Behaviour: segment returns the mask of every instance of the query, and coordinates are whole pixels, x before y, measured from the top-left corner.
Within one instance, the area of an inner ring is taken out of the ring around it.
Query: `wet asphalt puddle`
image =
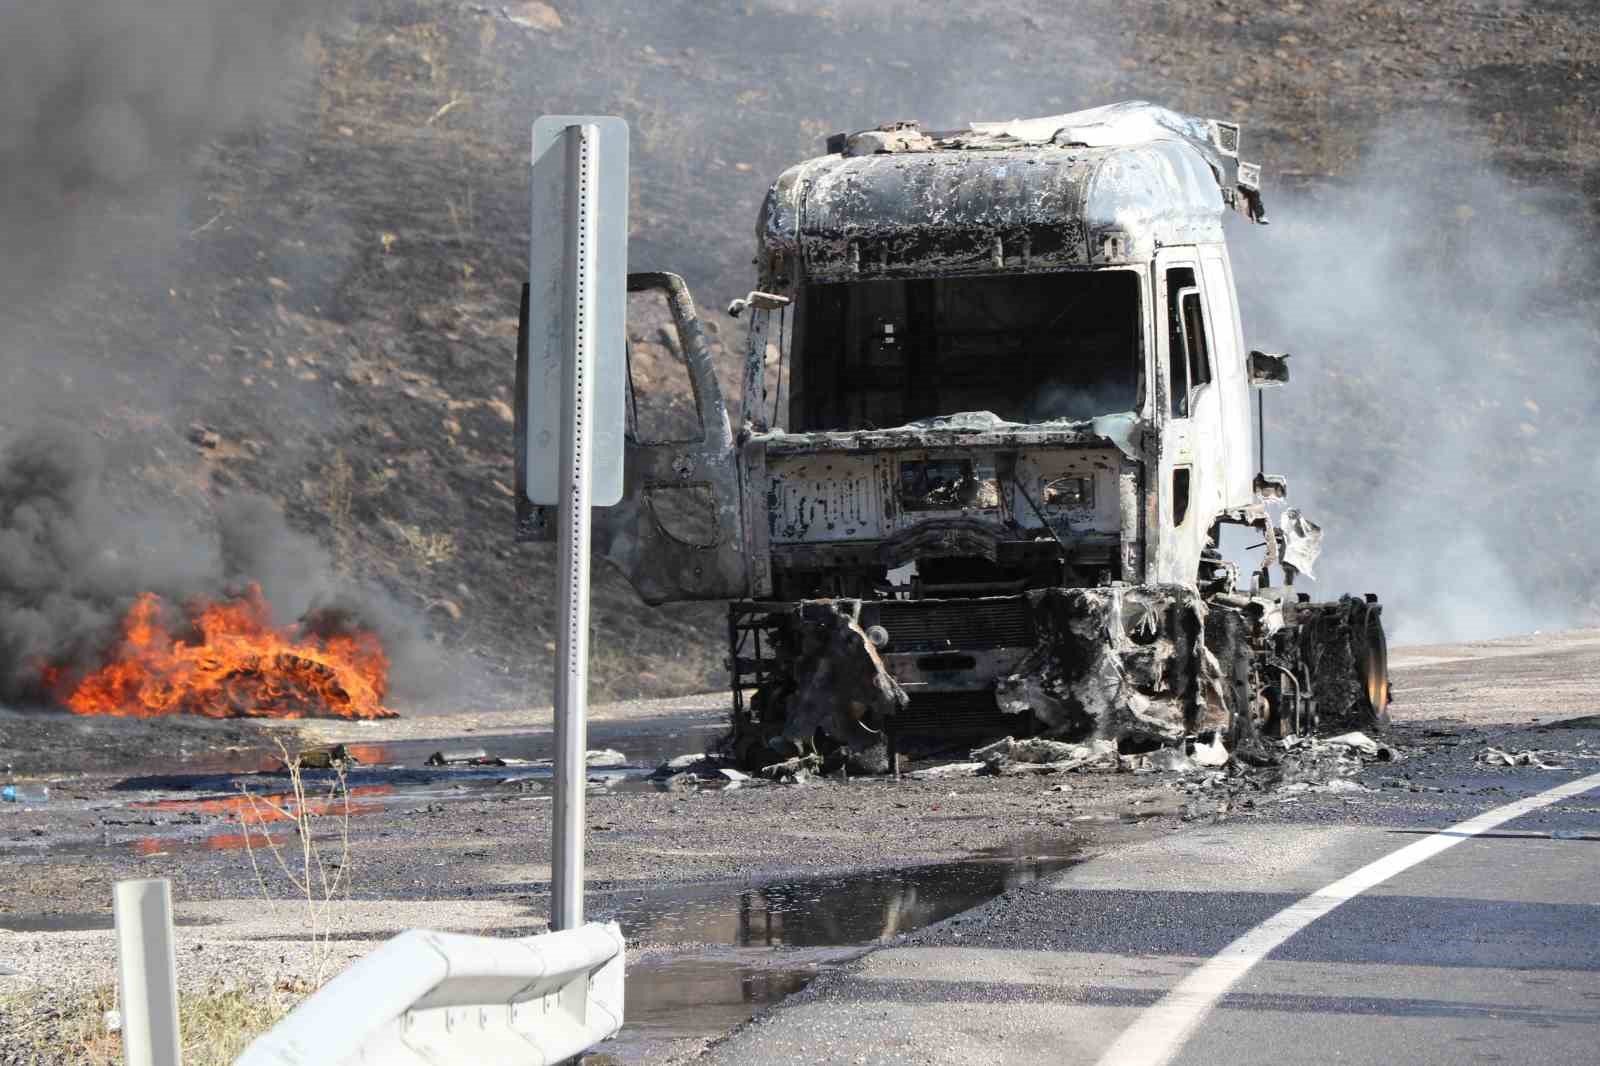
[[[846,875],[778,880],[754,885],[692,884],[639,893],[592,894],[588,906],[593,920],[618,920],[633,952],[627,974],[625,1025],[619,1037],[600,1048],[628,1063],[657,1062],[675,1041],[713,1039],[748,1021],[761,1009],[803,989],[822,971],[856,959],[880,941],[923,928],[976,907],[1007,891],[1039,880],[1074,863],[1070,841],[1056,840],[1051,854],[994,857]]]
[[[208,759],[202,769],[189,765],[181,772],[167,772],[159,764],[129,767],[134,773],[110,789],[130,798],[109,804],[103,801],[75,802],[66,788],[47,801],[52,809],[82,808],[107,811],[100,834],[0,841],[0,852],[61,855],[99,854],[113,848],[146,858],[189,852],[239,850],[268,843],[266,833],[278,844],[295,811],[290,779],[279,759],[256,752],[239,752]],[[504,797],[509,791],[548,801],[553,783],[553,734],[546,731],[502,736],[435,738],[382,743],[336,745],[355,761],[340,776],[327,769],[302,771],[307,810],[312,814],[357,817],[395,809]],[[613,756],[588,768],[590,792],[652,792],[659,787],[648,778],[660,764],[680,754],[704,751],[724,729],[719,723],[645,722],[607,726],[597,723],[590,726],[591,748]],[[450,765],[428,765],[435,755],[449,756]],[[228,831],[215,831],[218,816],[233,824]],[[194,827],[206,821],[214,830],[197,836]],[[150,826],[150,830],[129,835],[124,826]]]

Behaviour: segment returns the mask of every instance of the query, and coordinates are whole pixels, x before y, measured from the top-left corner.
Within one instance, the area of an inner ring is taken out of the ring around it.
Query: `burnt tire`
[[[1352,624],[1352,638],[1356,652],[1355,659],[1366,704],[1366,711],[1379,729],[1387,730],[1391,723],[1388,711],[1389,689],[1387,642],[1379,611],[1374,603],[1368,603],[1364,619]]]
[[[1389,727],[1388,698],[1389,690],[1387,644],[1381,621],[1381,606],[1374,601],[1347,596],[1336,603],[1309,604],[1298,606],[1297,640],[1299,660],[1307,666],[1316,703],[1318,732],[1356,730],[1384,731]]]

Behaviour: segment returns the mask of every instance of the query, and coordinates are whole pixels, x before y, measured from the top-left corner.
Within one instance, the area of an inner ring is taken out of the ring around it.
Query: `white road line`
[[[1350,899],[1471,838],[1531,812],[1600,787],[1599,772],[1485,812],[1400,849],[1303,898],[1239,937],[1175,986],[1164,998],[1142,1012],[1098,1060],[1098,1066],[1166,1066],[1216,1004],[1251,968],[1295,934]]]

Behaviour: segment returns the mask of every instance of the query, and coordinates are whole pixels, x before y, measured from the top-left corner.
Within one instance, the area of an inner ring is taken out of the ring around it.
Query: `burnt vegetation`
[[[227,83],[229,106],[179,125],[103,173],[105,128],[88,125],[59,171],[29,170],[28,201],[7,202],[7,217],[51,221],[8,236],[51,235],[39,266],[0,270],[0,415],[10,441],[42,415],[71,421],[105,442],[108,501],[205,521],[221,500],[266,495],[330,551],[346,575],[388,589],[461,659],[454,699],[539,698],[548,692],[551,546],[512,544],[512,383],[518,288],[526,261],[528,128],[537,113],[602,112],[627,116],[634,133],[633,269],[673,269],[690,280],[727,377],[735,376],[736,328],[713,310],[751,287],[752,228],[767,182],[833,132],[915,117],[931,128],[1139,98],[1243,122],[1250,157],[1262,160],[1276,226],[1234,243],[1249,342],[1301,352],[1291,389],[1269,402],[1268,457],[1329,532],[1326,588],[1378,587],[1403,639],[1441,579],[1428,537],[1479,544],[1450,567],[1498,567],[1489,595],[1524,606],[1523,587],[1550,587],[1549,622],[1590,617],[1600,576],[1584,545],[1594,508],[1589,431],[1595,405],[1591,191],[1599,184],[1596,17],[1577,5],[1531,4],[1494,16],[1471,4],[1291,3],[1273,10],[1233,3],[1079,4],[1059,13],[1024,4],[708,3],[354,1],[280,6],[282,19],[241,23],[273,46],[248,83]],[[617,575],[596,582],[596,696],[617,697],[721,687],[727,628],[719,606],[644,607]],[[1345,284],[1361,296],[1313,306],[1277,300],[1268,285],[1287,268]],[[1389,195],[1385,245],[1377,256],[1360,226],[1341,228],[1334,260],[1316,258],[1319,219],[1358,217]],[[632,326],[652,380],[674,381],[674,356],[657,315]],[[1354,284],[1364,259],[1410,278],[1397,294]],[[1461,349],[1439,351],[1441,313]],[[4,147],[0,162],[17,174],[22,154]],[[1467,511],[1467,528],[1433,517]],[[1415,583],[1410,602],[1386,583]],[[46,116],[26,136],[49,136]]]

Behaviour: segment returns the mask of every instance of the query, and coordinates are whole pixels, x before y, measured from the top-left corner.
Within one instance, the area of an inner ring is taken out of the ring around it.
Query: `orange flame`
[[[389,661],[376,634],[368,631],[324,637],[271,624],[270,610],[258,586],[252,585],[241,596],[225,601],[194,601],[185,609],[198,641],[189,643],[170,634],[161,619],[162,598],[152,593],[142,594],[123,619],[123,638],[111,661],[72,686],[62,701],[74,713],[137,717],[187,713],[211,717],[304,717],[387,718],[395,715],[381,703],[386,691]],[[61,670],[45,670],[45,681],[60,680]]]
[[[290,793],[276,794],[239,793],[231,795],[186,799],[162,799],[134,802],[129,805],[132,809],[174,812],[233,815],[242,821],[254,820],[258,822],[293,820],[298,816],[295,797]],[[381,804],[370,802],[353,802],[394,794],[394,786],[381,784],[347,787],[345,797],[306,798],[303,814],[314,816],[344,813],[347,807],[349,814],[373,813],[382,809]]]

